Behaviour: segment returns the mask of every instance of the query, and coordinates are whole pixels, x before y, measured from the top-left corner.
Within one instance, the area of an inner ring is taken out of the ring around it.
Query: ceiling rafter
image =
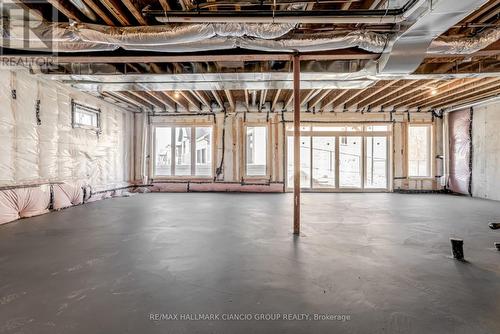
[[[397,81],[397,83],[402,83],[402,85],[398,87],[392,89],[388,92],[379,94],[379,96],[375,96],[374,99],[370,99],[366,100],[362,103],[358,103],[358,108],[360,108],[368,106],[372,106],[377,104],[377,102],[383,101],[387,99],[391,96],[415,84],[415,81],[411,80],[404,82],[404,80],[399,80],[401,81]]]
[[[132,100],[139,104],[144,106],[146,109],[150,109],[150,110],[154,109],[154,106],[148,101],[143,98],[139,97],[138,97],[130,92],[126,91],[122,91],[120,92],[112,92],[115,94],[119,94],[117,95],[123,96],[128,99]]]
[[[188,101],[189,104],[193,106],[196,111],[200,112],[201,110],[201,109],[198,102],[194,99],[189,91],[179,91],[179,93],[184,99]]]
[[[374,96],[382,92],[393,85],[396,84],[397,80],[391,80],[393,81],[382,82],[382,84],[380,86],[376,88],[370,93],[365,96],[363,96],[361,100],[356,103],[359,105],[363,103]],[[353,105],[355,104],[353,102],[351,105],[347,104],[346,107],[348,108]]]
[[[75,21],[79,22],[80,20],[74,9],[69,5],[67,1],[57,0],[47,0],[48,4],[49,3],[55,8],[69,19]]]
[[[103,92],[102,94],[121,101],[128,104],[129,105],[136,108],[140,108],[141,109],[147,107],[144,105],[139,103],[134,100],[131,99],[116,92]]]
[[[165,104],[159,100],[155,98],[147,92],[143,91],[130,91],[130,93],[136,96],[136,97],[141,98],[146,101],[150,103],[152,105],[157,107],[161,109],[165,109]]]
[[[272,101],[271,108],[271,112],[274,112],[276,108],[277,103],[279,99],[282,89],[277,89],[276,93]]]
[[[412,107],[421,105],[427,101],[435,99],[445,95],[446,93],[460,89],[465,86],[468,86],[477,82],[485,80],[484,78],[477,78],[473,79],[458,79],[445,84],[445,85],[441,86],[436,89],[437,94],[434,96],[431,95],[431,92],[428,92],[426,97],[424,99],[420,98],[414,98],[406,103],[406,106],[411,108]]]
[[[118,0],[100,0],[101,2],[108,10],[120,23],[121,24],[125,26],[130,26],[131,22],[130,21],[122,11],[120,7],[120,4],[116,1]]]
[[[333,109],[335,108],[335,104],[333,104],[349,92],[349,90],[347,89],[345,90],[339,90],[341,91],[337,94],[334,94],[337,92],[334,92],[334,93],[331,99],[327,101],[323,104],[321,106],[321,111],[324,111],[329,105],[333,105]]]
[[[261,91],[259,104],[258,108],[260,112],[264,106],[265,105],[268,91],[269,90],[265,89]]]
[[[139,24],[143,25],[147,25],[147,21],[146,20],[141,13],[137,8],[134,3],[130,0],[121,0],[125,5],[130,12],[132,14]]]
[[[448,100],[438,105],[433,105],[431,109],[433,108],[435,109],[439,108],[440,109],[452,106],[458,102],[460,105],[471,102],[480,101],[487,98],[496,96],[500,96],[500,85],[493,88],[486,89],[486,91],[480,93],[476,92],[468,94],[465,96],[461,96],[457,98],[452,100]]]
[[[155,98],[163,103],[164,105],[173,110],[176,108],[175,102],[168,98],[163,94],[161,92],[155,91],[150,91],[149,93]]]
[[[492,79],[477,85],[473,84],[474,86],[472,90],[466,87],[459,88],[461,89],[454,90],[449,94],[425,101],[419,104],[418,107],[425,107],[429,106],[433,107],[440,103],[444,100],[449,100],[455,98],[459,98],[463,97],[464,98],[469,95],[478,94],[482,92],[486,92],[496,86],[500,84],[498,78],[492,78]]]
[[[222,98],[220,97],[219,93],[215,90],[211,90],[211,92],[220,108],[224,109],[224,102]]]
[[[313,108],[325,99],[333,90],[329,89],[325,90],[324,90],[319,94],[314,97],[314,98],[309,101],[309,107],[312,108]]]
[[[107,25],[111,26],[115,26],[115,24],[113,20],[102,10],[100,6],[96,4],[94,0],[83,0],[87,6],[89,6]]]
[[[235,101],[232,95],[231,91],[226,89],[227,90],[224,90],[225,93],[227,98],[230,105],[231,111],[234,112],[235,110],[236,104],[235,106]]]
[[[421,80],[417,80],[417,81],[413,83],[414,87],[410,87],[413,85],[406,86],[403,94],[397,94],[393,96],[395,94],[390,95],[387,99],[382,100],[377,103],[370,104],[371,107],[376,108],[382,106],[389,106],[396,101],[400,100],[402,97],[407,96],[414,93],[415,92],[424,89],[425,86],[437,81],[437,80],[426,81],[422,82]],[[408,88],[410,89],[405,89]]]
[[[199,102],[205,106],[210,110],[212,110],[212,108],[210,102],[206,96],[205,95],[203,91],[189,90],[189,91]]]

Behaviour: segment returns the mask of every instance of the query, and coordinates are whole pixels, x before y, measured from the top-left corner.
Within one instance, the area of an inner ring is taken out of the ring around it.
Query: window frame
[[[434,149],[434,128],[433,123],[424,122],[422,123],[408,123],[406,134],[406,174],[408,179],[415,180],[419,180],[434,179],[434,161],[433,157]],[[428,166],[429,172],[427,176],[422,176],[410,175],[410,159],[409,155],[410,151],[410,127],[424,127],[428,128],[428,132],[429,136],[428,141],[428,159],[429,157]]]
[[[178,179],[183,180],[198,179],[203,180],[212,179],[215,174],[215,125],[212,123],[208,124],[200,123],[192,124],[194,123],[159,123],[151,125],[151,137],[150,172],[151,178],[161,180],[161,179],[168,180],[173,180]],[[156,166],[157,147],[156,146],[156,133],[158,128],[171,128],[171,141],[175,141],[176,133],[176,128],[191,128],[191,141],[190,148],[191,152],[190,156],[191,168],[191,175],[175,175],[175,145],[172,145],[171,150],[172,162],[170,167],[171,169],[171,175],[157,175]],[[197,156],[196,145],[196,128],[211,128],[211,148],[210,152],[212,157],[210,165],[210,175],[196,175]]]
[[[72,98],[71,103],[71,122],[72,128],[79,128],[94,131],[99,134],[102,130],[101,123],[101,109],[92,107],[81,103],[75,102]],[[97,126],[88,125],[79,123],[76,122],[75,114],[78,110],[76,109],[81,109],[85,112],[95,114],[97,119]]]
[[[242,130],[242,138],[241,157],[242,175],[244,179],[257,180],[269,179],[271,176],[271,154],[272,146],[271,148],[270,125],[268,122],[264,123],[254,122],[244,122]],[[248,175],[247,172],[247,128],[262,127],[266,129],[266,169],[265,174],[261,175]]]

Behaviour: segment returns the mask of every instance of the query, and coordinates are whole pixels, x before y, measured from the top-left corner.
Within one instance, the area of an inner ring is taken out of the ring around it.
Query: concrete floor
[[[493,249],[493,241],[500,241],[500,231],[492,231],[486,226],[489,220],[500,220],[500,206],[498,202],[443,195],[357,194],[303,194],[303,236],[296,238],[291,235],[291,194],[209,194],[193,193],[188,194],[148,194],[102,201],[20,221],[0,227],[0,333],[317,333],[500,333],[500,252]],[[351,316],[349,321],[285,321],[212,321],[150,320],[150,314],[169,314],[199,313],[226,314],[334,314]],[[467,263],[458,262],[450,258],[449,236],[464,237]]]

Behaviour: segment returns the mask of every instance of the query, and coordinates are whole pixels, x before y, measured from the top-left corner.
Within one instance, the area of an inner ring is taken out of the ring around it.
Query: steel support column
[[[300,235],[300,162],[300,108],[301,104],[300,97],[300,55],[293,55],[293,84],[294,92],[293,90],[294,102],[294,227],[294,235]]]

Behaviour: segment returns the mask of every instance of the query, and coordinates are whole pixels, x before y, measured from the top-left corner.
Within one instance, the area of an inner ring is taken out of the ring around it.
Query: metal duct
[[[90,8],[81,0],[70,0],[70,1],[79,11],[83,13],[86,17],[95,22],[97,21],[97,18],[91,8]]]
[[[445,54],[471,54],[481,50],[500,39],[500,28],[490,28],[473,37],[465,38],[443,38],[438,40],[434,40],[427,51],[428,53]]]
[[[44,75],[45,78],[62,82],[82,91],[163,91],[186,90],[234,90],[289,89],[293,88],[293,75],[287,72],[273,73],[220,73],[198,74],[160,74],[156,75],[148,74],[104,75]],[[303,73],[301,83],[304,89],[357,89],[369,87],[376,81],[369,78],[370,70],[364,69],[358,72],[348,73]]]
[[[470,0],[466,1],[446,0],[437,0],[435,1],[429,1],[427,10],[423,14],[415,13],[410,19],[415,22],[402,34],[394,42],[387,53],[382,56],[380,62],[380,74],[386,75],[410,73],[415,71],[421,63],[425,57],[428,49],[434,39],[441,35],[452,26],[459,22],[489,0]]]
[[[278,10],[265,12],[258,10],[232,11],[197,11],[193,12],[179,11],[169,11],[167,16],[162,10],[146,10],[145,13],[156,17],[159,22],[168,23],[230,23],[234,22],[243,23],[290,23],[321,24],[340,24],[344,23],[349,24],[363,23],[370,24],[388,24],[404,22],[417,9],[427,0],[409,0],[403,7],[392,9],[370,10],[322,10],[302,11]]]
[[[173,28],[165,26],[115,28],[95,25],[83,25],[51,24],[43,23],[33,29],[34,33],[26,36],[23,23],[19,22],[3,34],[2,46],[18,49],[41,50],[52,49],[60,52],[111,51],[120,47],[126,50],[137,51],[180,52],[193,52],[241,48],[254,50],[286,52],[308,52],[333,50],[354,47],[358,47],[371,52],[381,52],[388,41],[388,35],[359,31],[318,39],[311,38],[270,40],[285,35],[294,28],[294,24],[207,24],[182,26]]]

